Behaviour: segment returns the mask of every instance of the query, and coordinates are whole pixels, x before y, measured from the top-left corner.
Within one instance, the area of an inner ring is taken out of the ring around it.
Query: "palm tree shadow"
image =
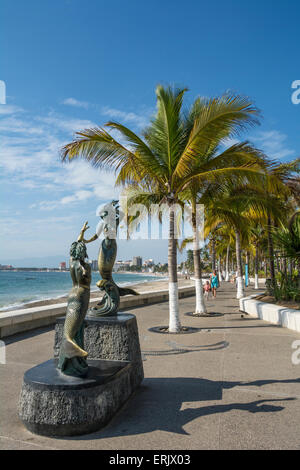
[[[159,430],[184,435],[190,435],[183,429],[186,424],[200,417],[237,410],[241,410],[251,413],[271,413],[278,412],[283,410],[282,402],[291,400],[295,398],[275,399],[261,399],[249,403],[211,404],[203,407],[195,408],[190,407],[182,410],[182,404],[190,405],[194,402],[205,401],[215,402],[222,399],[222,389],[244,384],[237,382],[227,382],[215,381],[199,378],[149,378],[144,380],[143,384],[137,392],[123,407],[104,429],[90,435],[67,438],[74,440],[100,439],[119,436],[127,436],[148,433]],[[274,402],[280,402],[280,405],[275,405]]]

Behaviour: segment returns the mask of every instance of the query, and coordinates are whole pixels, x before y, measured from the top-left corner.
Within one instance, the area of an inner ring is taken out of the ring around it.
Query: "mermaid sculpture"
[[[98,281],[96,285],[101,290],[105,292],[103,298],[96,306],[88,310],[88,316],[112,316],[117,315],[120,302],[120,296],[129,295],[140,295],[131,288],[120,288],[114,281],[112,277],[112,272],[117,253],[117,245],[115,237],[117,229],[123,214],[119,209],[118,201],[113,201],[109,204],[107,204],[102,207],[99,214],[101,219],[101,223],[98,227],[97,234],[88,240],[85,240],[82,235],[81,240],[85,243],[89,243],[97,239],[102,231],[105,237],[100,246],[98,257],[98,267],[102,280]],[[82,234],[88,229],[88,221],[83,225]]]
[[[72,243],[70,251],[70,272],[73,283],[73,286],[68,298],[67,309],[62,342],[59,355],[58,368],[63,374],[78,377],[84,377],[88,371],[87,357],[88,353],[84,349],[83,333],[84,331],[84,319],[88,308],[90,296],[91,270],[90,264],[84,262],[87,255],[85,243],[82,241],[84,232],[87,228],[84,226],[77,241]]]

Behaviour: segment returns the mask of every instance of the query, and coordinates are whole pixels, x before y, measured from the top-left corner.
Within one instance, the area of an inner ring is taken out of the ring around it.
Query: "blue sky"
[[[272,157],[285,161],[299,156],[300,106],[292,103],[292,82],[300,79],[299,54],[300,35],[299,30],[300,4],[298,0],[226,1],[167,0],[142,2],[134,0],[108,2],[100,0],[0,0],[0,80],[5,80],[7,95],[6,105],[0,103],[0,197],[1,241],[0,264],[28,258],[23,264],[30,263],[33,258],[57,256],[64,257],[83,222],[89,220],[92,232],[97,223],[96,206],[118,195],[113,188],[114,176],[98,172],[83,161],[63,165],[59,160],[59,147],[71,140],[75,131],[94,125],[101,125],[112,119],[121,122],[139,132],[155,109],[155,88],[158,83],[188,86],[185,104],[190,104],[198,95],[213,96],[231,90],[251,97],[263,113],[262,124],[245,136]],[[135,255],[167,261],[166,242],[135,241],[120,243],[118,259],[127,259]],[[98,245],[88,247],[90,258],[96,257]]]

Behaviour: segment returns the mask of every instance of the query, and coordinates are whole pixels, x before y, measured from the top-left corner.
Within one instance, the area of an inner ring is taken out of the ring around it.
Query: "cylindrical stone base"
[[[58,361],[50,360],[28,370],[25,374],[19,402],[19,416],[28,430],[37,434],[49,436],[67,436],[80,435],[94,432],[102,428],[114,415],[130,396],[133,391],[131,384],[130,373],[131,365],[125,362],[113,361],[89,361],[89,373],[85,379],[65,376],[56,368]]]

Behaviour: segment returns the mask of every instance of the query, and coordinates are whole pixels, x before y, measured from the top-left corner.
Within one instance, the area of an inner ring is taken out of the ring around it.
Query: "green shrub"
[[[263,270],[259,270],[258,273],[258,277],[261,278],[265,278],[266,276],[265,271]],[[271,276],[270,275],[269,270],[267,273],[267,277]]]
[[[276,283],[275,290],[273,287],[273,294],[276,300],[281,300],[286,301],[292,300],[297,302],[300,301],[300,292],[298,283],[298,279],[297,270],[292,276],[286,275],[281,271],[279,271],[276,277]]]

